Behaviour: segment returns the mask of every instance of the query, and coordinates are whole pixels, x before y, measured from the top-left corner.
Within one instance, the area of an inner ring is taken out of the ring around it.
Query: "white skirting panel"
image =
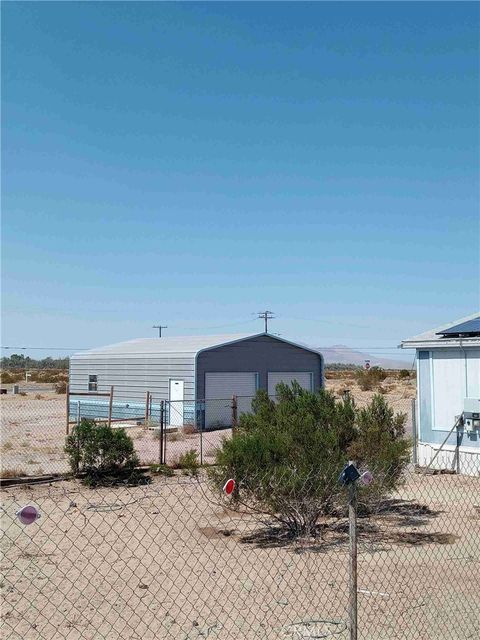
[[[459,449],[458,462],[457,466],[457,462],[456,447],[447,444],[440,452],[431,466],[432,469],[441,469],[458,470],[461,474],[475,476],[480,476],[480,448],[466,447],[461,446]],[[441,445],[421,442],[417,443],[417,456],[419,466],[424,467],[428,466]]]

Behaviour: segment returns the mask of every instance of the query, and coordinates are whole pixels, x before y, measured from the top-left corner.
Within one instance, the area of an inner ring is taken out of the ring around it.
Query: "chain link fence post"
[[[164,412],[165,414],[164,400],[161,400],[160,405],[160,413],[159,436],[159,449],[158,456],[159,464],[164,464],[163,452],[163,448],[164,426]]]
[[[412,456],[414,465],[418,464],[418,455],[417,446],[418,436],[417,429],[416,406],[416,399],[412,397],[411,404],[412,426]]]
[[[69,433],[69,429],[70,411],[70,387],[67,383],[66,388],[66,434],[68,437]]]
[[[358,634],[357,611],[357,591],[358,587],[357,582],[357,513],[357,483],[355,479],[348,486],[348,504],[349,526],[349,609],[350,631],[350,640],[357,640]]]
[[[164,401],[164,406],[162,424],[162,429],[163,437],[162,435],[163,455],[163,464],[167,464],[167,415],[170,416],[172,410],[171,401]],[[168,415],[167,413],[168,410]]]
[[[234,432],[238,425],[238,405],[237,396],[234,394],[232,397],[231,407],[232,413],[231,421],[232,423],[232,432]]]
[[[146,392],[145,411],[145,422],[146,426],[147,426],[150,415],[149,411],[150,409],[150,392],[148,391]]]
[[[203,422],[201,419],[200,422],[199,426],[200,432],[200,465],[203,465]],[[197,418],[198,411],[196,406],[195,409],[195,415]]]
[[[110,429],[111,425],[112,417],[113,404],[114,386],[111,386],[110,390],[110,394],[108,410],[108,426]]]

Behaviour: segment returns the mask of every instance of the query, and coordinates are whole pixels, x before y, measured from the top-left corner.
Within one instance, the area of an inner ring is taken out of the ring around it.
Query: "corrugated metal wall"
[[[155,401],[162,399],[169,400],[169,379],[184,379],[185,400],[194,400],[194,355],[186,354],[164,357],[158,355],[154,356],[113,356],[93,354],[81,354],[70,358],[70,391],[88,394],[89,375],[97,375],[98,392],[108,392],[113,384],[115,400],[133,400],[144,401],[147,391],[153,392]]]

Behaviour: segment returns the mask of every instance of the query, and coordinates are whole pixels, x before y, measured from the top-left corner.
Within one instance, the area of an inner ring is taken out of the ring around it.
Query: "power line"
[[[204,330],[224,328],[229,327],[250,324],[256,320],[252,317],[251,319],[237,322],[224,324],[220,325],[211,326],[195,327],[177,327],[180,329],[186,331],[193,331]]]
[[[350,346],[338,347],[334,345],[329,346],[320,346],[316,348],[321,349],[329,350],[333,349],[337,352],[349,352],[353,350],[366,351],[364,350],[375,351],[386,354],[391,353],[399,353],[403,352],[397,347],[362,346]],[[53,347],[45,346],[47,347],[29,346],[25,347],[15,346],[0,346],[0,349],[9,350],[33,350],[56,351],[79,351],[91,349],[93,347],[84,347],[80,348],[76,347]],[[232,326],[230,325],[221,325],[216,327],[208,327],[211,328],[219,328],[222,326]],[[403,351],[410,351],[414,348],[407,348]],[[189,328],[188,330],[194,330],[194,328]]]

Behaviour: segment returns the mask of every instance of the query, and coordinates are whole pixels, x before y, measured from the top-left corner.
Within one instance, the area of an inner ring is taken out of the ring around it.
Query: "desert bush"
[[[410,458],[410,442],[405,436],[405,426],[407,417],[405,413],[395,414],[383,396],[375,395],[369,405],[356,411],[356,436],[350,445],[348,450],[350,457],[356,461],[359,466],[367,467],[373,474],[375,479],[375,484],[364,492],[367,499],[389,492],[395,489]]]
[[[180,455],[180,456],[174,466],[185,471],[188,474],[193,476],[197,475],[199,467],[198,454],[194,448]]]
[[[173,469],[168,466],[164,464],[159,464],[155,463],[150,465],[150,472],[154,475],[161,475],[165,476],[170,477],[174,475],[174,473]]]
[[[166,438],[168,442],[177,442],[185,440],[185,437],[182,432],[178,431],[174,431],[166,434]],[[160,431],[158,431],[158,436],[156,432],[156,437],[160,438]]]
[[[12,384],[24,379],[24,374],[21,372],[14,372],[2,371],[0,374],[0,384]]]
[[[345,509],[345,491],[338,485],[338,477],[346,462],[355,454],[361,467],[386,472],[393,463],[398,473],[376,493],[378,498],[394,487],[407,460],[408,444],[403,435],[404,416],[393,416],[381,395],[360,412],[349,398],[336,400],[332,393],[322,390],[315,394],[304,390],[295,382],[291,388],[285,385],[277,385],[278,403],[272,402],[265,391],[259,391],[252,404],[253,414],[241,416],[239,427],[230,440],[224,440],[216,455],[217,466],[209,471],[209,478],[215,490],[220,491],[226,479],[233,476],[237,482],[237,489],[232,502],[268,515],[282,525],[293,536],[315,534],[318,517],[337,514]],[[368,444],[367,438],[378,433],[385,426],[387,433]]]
[[[75,474],[85,473],[87,480],[90,484],[100,482],[105,479],[109,481],[117,479],[129,479],[134,477],[135,468],[139,463],[132,440],[126,433],[124,429],[115,429],[104,424],[97,425],[94,421],[83,418],[80,423],[74,427],[72,433],[66,437],[65,451],[68,455],[71,468]]]
[[[356,372],[355,376],[356,380],[360,387],[364,391],[368,391],[379,387],[380,384],[387,378],[387,374],[383,368],[375,366],[367,370],[363,369]]]
[[[405,369],[401,369],[398,374],[398,378],[401,380],[410,378],[410,371],[409,371]]]
[[[66,394],[67,390],[67,381],[63,380],[58,382],[55,385],[55,392],[58,394]]]

